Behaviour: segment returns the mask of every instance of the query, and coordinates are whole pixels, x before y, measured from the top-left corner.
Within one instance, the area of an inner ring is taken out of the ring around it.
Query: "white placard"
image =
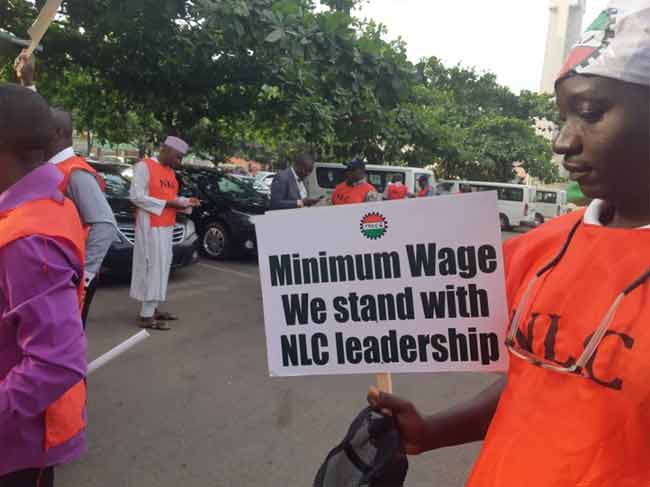
[[[270,212],[256,220],[269,369],[271,376],[403,372],[470,371],[501,371],[507,368],[507,356],[503,346],[507,325],[507,310],[500,229],[495,192],[342,206]]]

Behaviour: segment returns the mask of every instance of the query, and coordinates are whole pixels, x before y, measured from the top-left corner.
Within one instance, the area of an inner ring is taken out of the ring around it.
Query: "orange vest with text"
[[[349,185],[345,182],[338,184],[332,196],[332,204],[337,205],[364,203],[369,192],[376,192],[376,190],[370,183],[365,182],[352,186]]]
[[[403,199],[407,197],[408,191],[407,187],[403,184],[399,185],[392,183],[388,185],[388,200],[394,200]]]
[[[624,298],[605,336],[584,371],[584,376],[543,369],[510,354],[508,381],[467,487],[638,487],[650,485],[650,285],[646,282]],[[560,364],[575,363],[616,297],[650,267],[650,229],[617,229],[581,223],[564,257],[535,284],[521,321],[517,340],[518,346],[540,357]],[[531,277],[556,256],[566,241],[570,230],[584,215],[583,211],[557,218],[524,236],[510,240],[504,245],[509,308],[512,316]]]
[[[154,198],[160,199],[166,201],[172,201],[178,197],[179,185],[175,173],[173,169],[157,162],[152,159],[146,159],[143,161],[147,164],[149,172],[149,195]],[[160,216],[150,214],[150,223],[152,227],[167,227],[174,226],[176,221],[176,210],[172,208],[165,208]]]
[[[105,192],[105,182],[99,173],[84,160],[86,159],[77,156],[71,157],[61,163],[54,165],[63,173],[64,179],[59,188],[65,193],[71,175],[74,171],[81,170],[85,171],[94,176],[103,192]]]
[[[38,235],[64,241],[73,247],[81,265],[83,265],[85,250],[85,235],[75,205],[66,198],[63,203],[48,199],[37,200],[26,203],[6,213],[0,213],[0,248],[22,238]],[[86,400],[85,382],[82,380],[47,408],[44,415],[44,440],[45,450],[65,444],[85,428],[84,412]],[[79,309],[83,307],[83,280],[81,277],[78,289]]]

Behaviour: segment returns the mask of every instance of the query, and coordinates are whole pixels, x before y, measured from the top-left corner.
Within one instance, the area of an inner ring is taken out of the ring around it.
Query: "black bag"
[[[400,436],[394,418],[366,407],[352,423],[346,436],[342,442],[330,452],[317,474],[314,483],[314,487],[402,487],[408,470],[408,460],[402,451]]]

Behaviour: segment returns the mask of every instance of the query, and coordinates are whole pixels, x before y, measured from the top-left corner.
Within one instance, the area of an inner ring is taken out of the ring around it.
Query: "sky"
[[[446,65],[462,64],[493,72],[497,75],[499,82],[509,87],[516,93],[523,89],[538,91],[540,87],[549,17],[549,0],[369,0],[356,15],[361,18],[372,19],[385,25],[388,29],[388,39],[402,38],[406,41],[409,58],[417,62],[421,57],[436,56]],[[587,0],[587,12],[583,21],[583,28],[589,24],[607,4],[607,0]]]

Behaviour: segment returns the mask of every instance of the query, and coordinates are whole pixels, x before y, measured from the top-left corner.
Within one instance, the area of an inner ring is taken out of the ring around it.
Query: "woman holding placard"
[[[512,314],[507,341],[510,357],[509,374],[471,401],[433,416],[423,417],[410,402],[371,388],[368,399],[372,406],[389,412],[397,419],[406,452],[411,454],[485,439],[484,446],[467,485],[474,487],[508,487],[522,485],[529,487],[630,487],[650,484],[650,381],[650,150],[650,0],[614,0],[589,28],[587,34],[572,52],[556,84],[557,99],[564,125],[554,144],[556,152],[564,155],[564,165],[592,203],[587,209],[557,219],[524,236],[509,241],[504,246],[508,297]]]

